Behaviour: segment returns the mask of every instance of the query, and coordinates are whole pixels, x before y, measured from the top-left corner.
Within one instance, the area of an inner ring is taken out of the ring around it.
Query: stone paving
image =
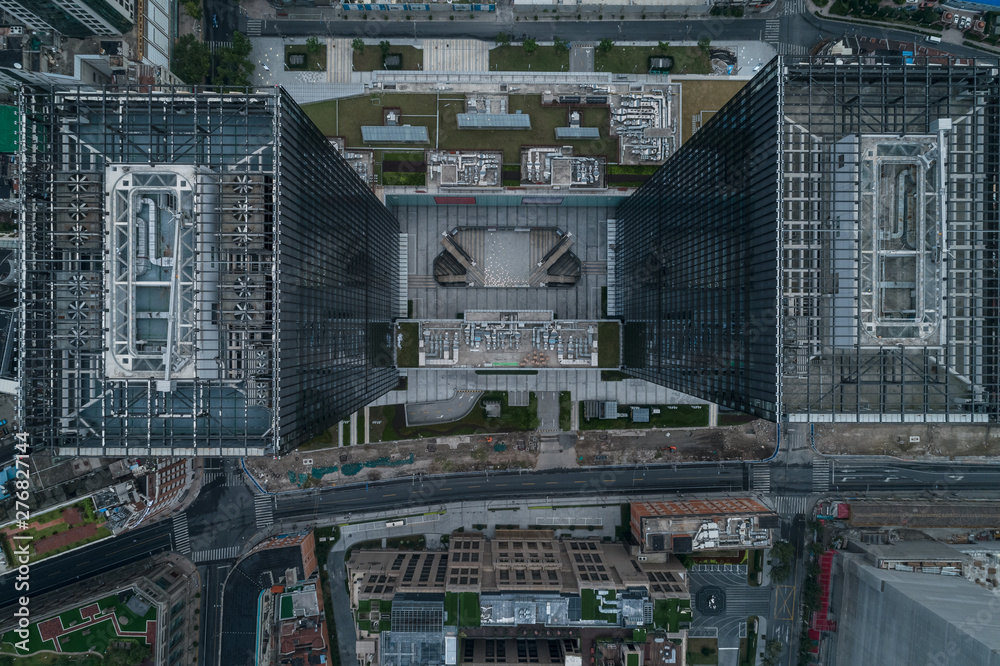
[[[489,67],[489,57],[490,43],[481,40],[465,39],[447,39],[443,40],[423,40],[421,45],[423,49],[423,71],[487,71]]]

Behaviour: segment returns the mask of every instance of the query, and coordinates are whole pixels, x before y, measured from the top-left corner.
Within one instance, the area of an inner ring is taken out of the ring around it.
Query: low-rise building
[[[750,498],[727,498],[678,501],[632,503],[630,524],[631,532],[643,557],[661,559],[670,554],[687,554],[726,550],[749,550],[769,548],[772,542],[772,530],[779,526],[779,518],[775,512],[757,500]]]

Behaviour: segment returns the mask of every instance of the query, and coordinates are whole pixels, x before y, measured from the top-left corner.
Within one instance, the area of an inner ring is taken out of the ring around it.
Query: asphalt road
[[[289,18],[264,20],[260,34],[267,36],[298,37],[317,35],[381,38],[470,38],[493,42],[500,31],[506,32],[518,39],[529,37],[539,40],[552,41],[556,36],[572,42],[596,42],[606,38],[653,42],[664,41],[696,41],[706,36],[713,41],[762,41],[767,21],[781,19],[780,41],[810,49],[824,38],[844,36],[869,36],[897,40],[923,39],[907,31],[871,27],[818,18],[811,14],[782,14],[783,7],[779,6],[767,14],[738,19],[721,18],[606,21],[579,21],[571,20],[505,23],[498,20],[412,21],[366,21],[295,19],[295,8],[289,8]],[[961,56],[984,55],[981,51],[943,42],[935,47]],[[245,30],[246,17],[230,24],[227,32],[238,26]],[[206,0],[214,4],[229,4],[224,0]]]
[[[36,596],[83,579],[92,577],[118,567],[172,549],[171,534],[172,521],[166,520],[121,536],[101,541],[83,549],[32,564],[30,570],[30,582],[29,596]],[[0,578],[0,604],[6,606],[15,599],[14,573],[9,573]],[[0,606],[0,614],[7,612]]]
[[[481,473],[425,478],[421,477],[337,488],[328,488],[278,497],[275,518],[310,520],[319,515],[344,514],[354,511],[376,511],[394,507],[431,505],[439,503],[486,497],[500,499],[520,497],[583,496],[590,498],[604,494],[622,495],[658,492],[685,493],[724,492],[744,492],[748,489],[744,465],[738,463],[727,465],[712,464],[679,466],[676,470],[668,467],[571,471]]]

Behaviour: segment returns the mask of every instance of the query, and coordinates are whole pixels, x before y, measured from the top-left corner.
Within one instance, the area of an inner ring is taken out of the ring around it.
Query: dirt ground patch
[[[746,81],[714,80],[683,80],[682,85],[681,101],[682,99],[681,118],[682,141],[686,142],[692,135],[691,117],[704,111],[709,112],[717,112],[745,85]],[[705,113],[704,118],[705,123],[709,119],[710,113]]]
[[[1000,456],[1000,428],[995,425],[967,425],[945,424],[937,425],[915,424],[817,424],[814,429],[815,446],[821,453],[839,455],[887,455],[905,458],[942,457],[951,458]]]
[[[585,431],[575,446],[579,465],[610,465],[728,460],[761,460],[771,456],[775,447],[775,428],[773,423],[761,420],[756,420],[745,425],[713,428],[682,428],[617,431]]]
[[[533,469],[537,462],[537,435],[533,433],[514,433],[506,435],[475,435],[377,443],[307,452],[294,452],[277,460],[266,457],[247,459],[247,467],[255,479],[270,492],[280,492],[306,487],[327,486],[411,476],[415,474],[453,473],[489,469]],[[388,465],[364,467],[354,475],[344,474],[342,469],[378,459],[387,459]],[[330,471],[317,478],[313,471],[324,471],[335,467],[337,471]],[[392,465],[411,458],[413,463]]]

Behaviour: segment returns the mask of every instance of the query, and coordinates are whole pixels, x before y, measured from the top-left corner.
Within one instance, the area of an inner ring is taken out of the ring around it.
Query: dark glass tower
[[[768,65],[617,211],[616,264],[619,310],[625,322],[623,364],[630,374],[724,405],[776,421],[994,421],[998,415],[998,190],[1000,171],[1000,81],[996,62],[913,59],[892,58],[779,58]]]
[[[390,348],[390,326],[397,285],[398,223],[280,88],[234,94],[77,89],[53,91],[24,88],[21,93],[22,124],[23,256],[20,418],[35,446],[48,446],[68,455],[255,455],[280,452],[294,447],[391,389],[397,381]]]

